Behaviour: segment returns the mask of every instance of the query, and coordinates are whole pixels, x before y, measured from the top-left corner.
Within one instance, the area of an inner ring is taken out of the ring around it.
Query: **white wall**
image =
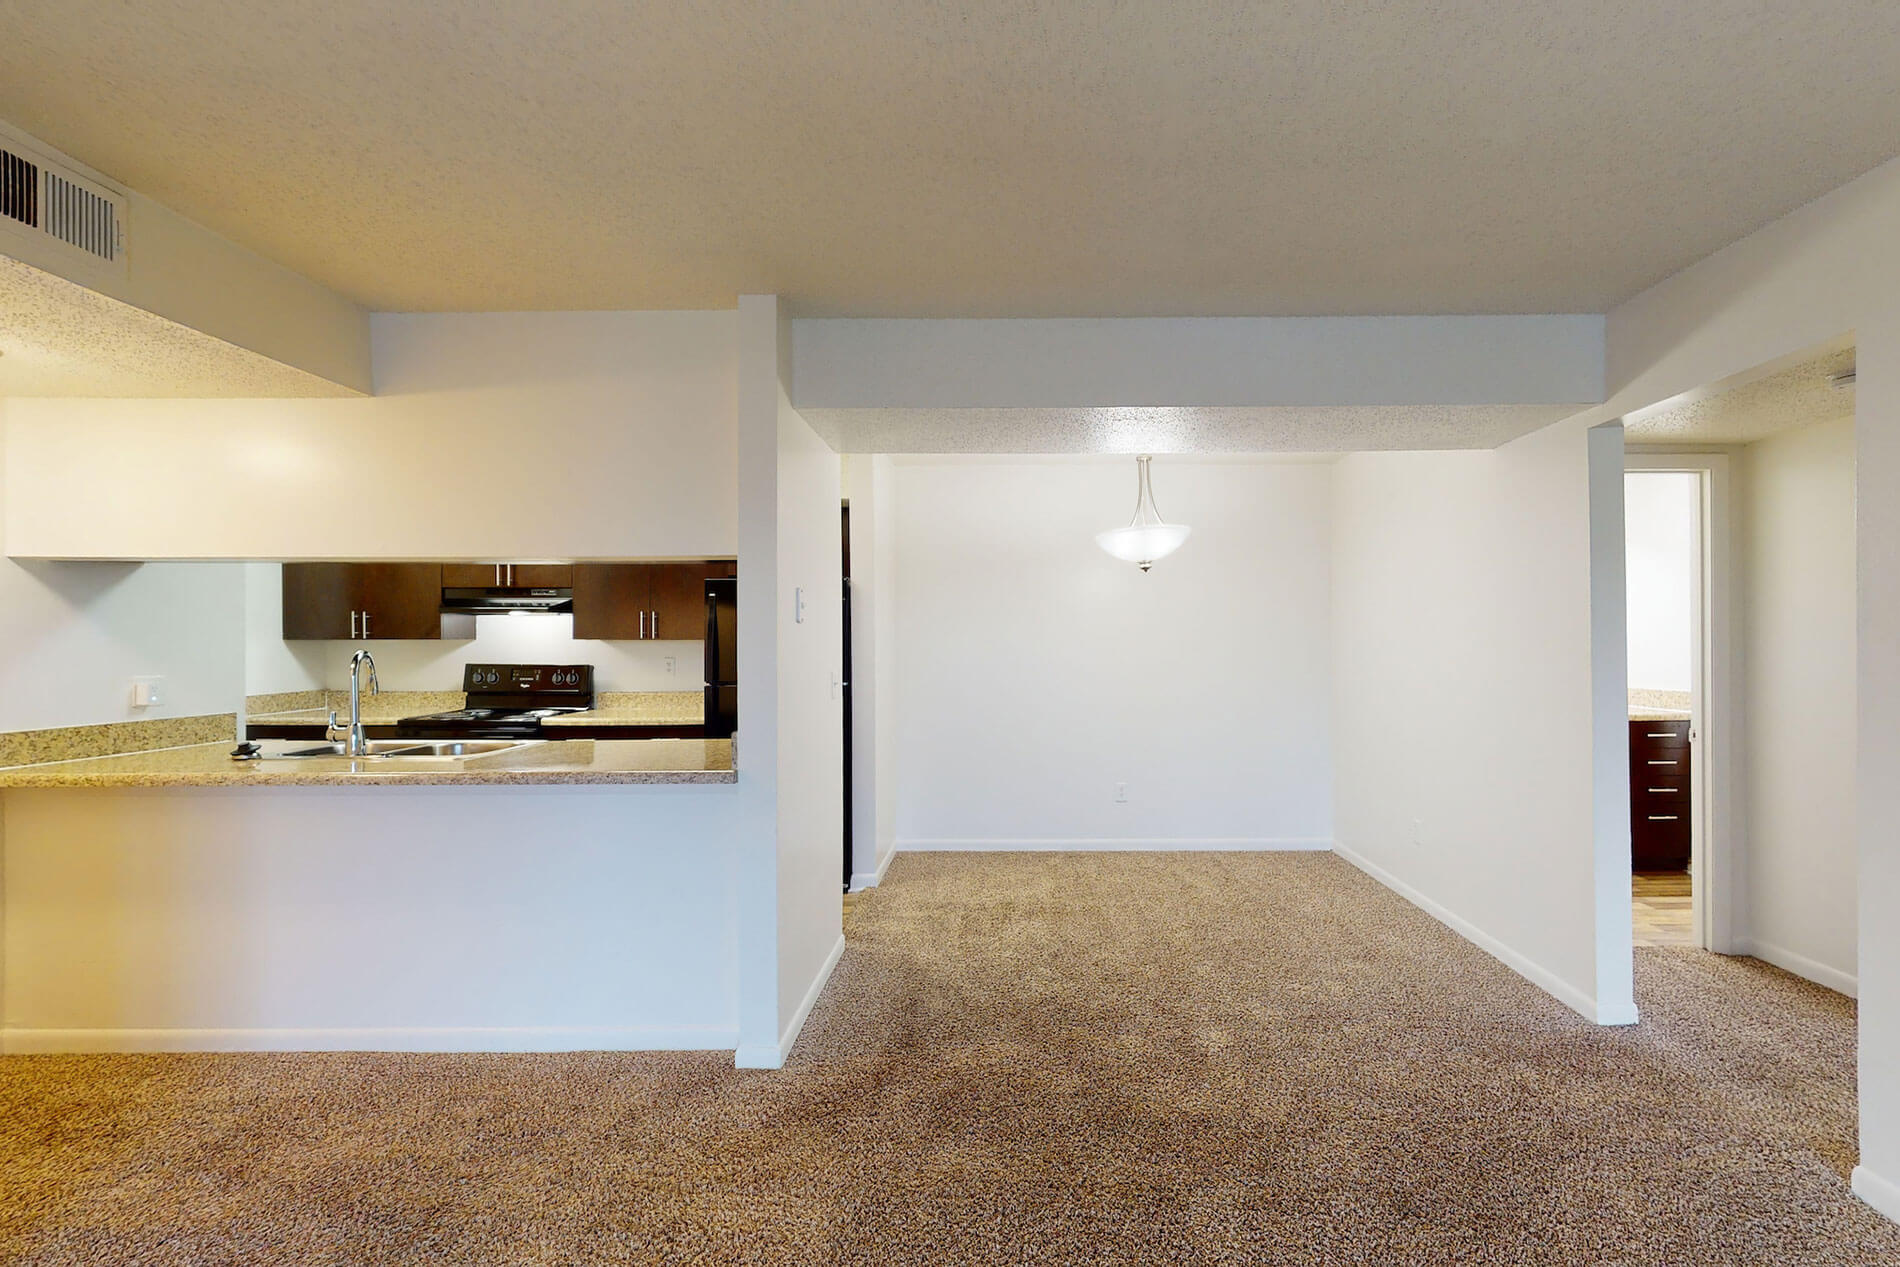
[[[1337,847],[1343,853],[1586,1015],[1608,1022],[1634,1019],[1629,994],[1628,828],[1621,605],[1593,591],[1593,568],[1612,572],[1616,600],[1622,587],[1621,564],[1621,435],[1607,436],[1611,472],[1593,486],[1599,436],[1565,423],[1488,452],[1351,454],[1334,467],[1333,618]],[[1613,511],[1613,543],[1593,540],[1592,498],[1606,492]],[[1605,886],[1623,915],[1621,943],[1597,935]],[[1592,621],[1614,615],[1614,663],[1597,663]],[[1620,811],[1621,876],[1603,874],[1616,855],[1617,814],[1604,815],[1603,804]],[[1621,770],[1621,807],[1612,785]]]
[[[1193,527],[1189,542],[1146,574],[1101,552],[1093,535],[1127,521],[1137,489],[1133,459],[897,459],[896,483],[899,790],[897,831],[899,848],[1322,847],[1332,836],[1329,688],[1329,470],[1325,465],[1159,459],[1153,473],[1162,512]]]
[[[896,575],[895,476],[891,458],[885,455],[856,455],[845,458],[845,494],[852,506],[853,618],[853,889],[876,885],[895,850],[898,752],[896,686]]]
[[[7,413],[7,550],[15,556],[80,558],[441,559],[692,558],[731,555],[736,545],[735,321],[730,312],[377,315],[371,322],[378,395],[364,400],[17,400]]]
[[[736,1043],[733,787],[659,787],[76,790],[10,790],[0,801],[4,822],[4,1016],[0,1050],[324,1049],[499,1050],[617,1048],[731,1049]]]
[[[793,400],[799,408],[921,407],[926,408],[1445,404],[1449,405],[1594,403],[1603,397],[1603,318],[1589,315],[1420,316],[1416,317],[931,319],[801,318],[793,324],[796,378]]]
[[[734,1060],[742,1067],[779,1067],[843,949],[840,921],[842,854],[842,713],[836,685],[841,663],[840,462],[790,406],[790,320],[776,296],[748,295],[739,299],[739,724],[736,738],[740,776],[738,869],[740,1044]],[[804,591],[804,620],[797,620],[799,591]]]
[[[1744,447],[1740,464],[1740,557],[1744,608],[1744,709],[1748,720],[1746,768],[1748,951],[1833,988],[1854,992],[1857,967],[1855,764],[1855,423],[1851,417],[1786,432]]]
[[[1630,688],[1687,692],[1692,690],[1692,665],[1696,641],[1695,608],[1697,521],[1700,511],[1699,477],[1693,474],[1662,472],[1638,473],[1625,476],[1625,509],[1628,600],[1628,671]]]
[[[1890,162],[1639,295],[1609,314],[1607,331],[1610,401],[1597,415],[1610,417],[1791,357],[1853,332],[1858,358],[1855,441],[1856,513],[1856,828],[1858,848],[1859,1083],[1861,1163],[1855,1174],[1855,1190],[1892,1217],[1900,1218],[1900,919],[1900,839],[1890,827],[1900,816],[1900,585],[1900,503],[1890,493],[1900,482],[1900,162]]]

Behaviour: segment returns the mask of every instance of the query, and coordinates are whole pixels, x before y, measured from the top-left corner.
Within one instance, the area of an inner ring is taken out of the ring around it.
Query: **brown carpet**
[[[1900,1261],[1900,1230],[1852,1198],[1840,1173],[1853,1159],[1853,1004],[1761,965],[1685,951],[1645,951],[1640,960],[1640,1027],[1595,1029],[1367,878],[1327,855],[1118,855],[906,855],[852,916],[849,950],[783,1073],[737,1073],[722,1055],[397,1056],[393,1055],[16,1057],[0,1061],[0,1259],[34,1263],[737,1263],[1892,1264]]]

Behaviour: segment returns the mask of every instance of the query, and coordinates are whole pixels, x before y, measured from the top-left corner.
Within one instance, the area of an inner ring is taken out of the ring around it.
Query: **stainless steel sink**
[[[368,752],[353,758],[455,760],[494,754],[525,746],[528,741],[495,740],[420,741],[419,740],[369,740]],[[292,759],[349,758],[347,746],[340,742],[314,744],[302,741],[293,741],[280,749],[267,741],[259,755],[262,760]]]

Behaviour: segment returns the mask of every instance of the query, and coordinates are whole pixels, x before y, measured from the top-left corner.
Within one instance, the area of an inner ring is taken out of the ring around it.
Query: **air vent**
[[[0,215],[31,227],[39,227],[39,186],[41,171],[37,164],[19,155],[0,149]]]
[[[9,128],[0,128],[0,234],[63,244],[55,249],[77,262],[81,254],[95,267],[103,263],[122,273],[125,254],[124,223],[125,194],[73,163]],[[23,257],[30,263],[40,263],[30,251]],[[57,267],[49,261],[42,266]]]
[[[44,227],[47,232],[69,244],[109,262],[117,259],[119,236],[116,208],[111,200],[49,170],[45,174]]]

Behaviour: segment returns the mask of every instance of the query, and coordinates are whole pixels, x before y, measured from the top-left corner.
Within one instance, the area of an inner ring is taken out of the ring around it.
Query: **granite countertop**
[[[1687,720],[1691,717],[1692,701],[1690,692],[1662,689],[1631,687],[1628,691],[1628,718],[1632,721],[1676,721]]]
[[[634,692],[630,693],[603,693],[597,699],[597,706],[589,711],[561,715],[544,719],[543,728],[603,726],[647,726],[664,725],[697,726],[704,722],[704,692]]]
[[[1632,721],[1685,721],[1690,719],[1691,713],[1687,710],[1674,710],[1632,706],[1628,711],[1628,718]]]
[[[322,758],[239,762],[230,759],[231,743],[223,742],[0,769],[0,788],[328,786],[358,785],[615,784],[736,784],[731,741],[696,739],[532,741],[502,753],[457,760],[430,760]]]

